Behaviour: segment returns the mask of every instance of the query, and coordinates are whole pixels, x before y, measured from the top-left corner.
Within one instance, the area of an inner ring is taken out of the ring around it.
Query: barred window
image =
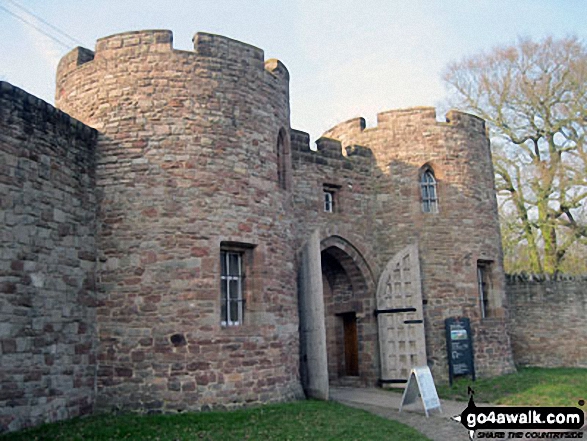
[[[420,184],[421,188],[422,206],[422,211],[426,213],[438,213],[438,204],[437,187],[437,183],[432,170],[428,168],[422,173],[421,178]]]
[[[243,253],[228,251],[221,251],[221,322],[222,326],[238,326],[243,324],[243,305],[244,301],[243,294],[244,281],[243,262]]]

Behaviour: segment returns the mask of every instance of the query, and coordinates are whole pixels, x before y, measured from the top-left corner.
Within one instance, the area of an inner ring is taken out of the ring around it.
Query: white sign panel
[[[414,367],[411,371],[406,388],[405,388],[399,410],[401,411],[404,405],[414,403],[419,396],[421,398],[427,418],[429,415],[429,410],[436,409],[442,412],[440,402],[430,370],[428,366]]]

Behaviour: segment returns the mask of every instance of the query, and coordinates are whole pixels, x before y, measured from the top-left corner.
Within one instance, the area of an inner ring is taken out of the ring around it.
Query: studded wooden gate
[[[378,318],[379,340],[381,360],[381,384],[405,383],[412,368],[418,366],[425,366],[427,362],[426,357],[419,258],[417,243],[406,247],[392,258],[386,266],[379,280],[377,291],[377,307],[376,314]]]

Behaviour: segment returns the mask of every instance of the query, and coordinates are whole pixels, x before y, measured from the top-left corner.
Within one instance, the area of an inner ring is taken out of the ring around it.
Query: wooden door
[[[389,261],[380,278],[377,293],[377,302],[382,383],[400,383],[407,382],[410,371],[414,367],[427,365],[422,305],[421,278],[418,252],[418,248],[416,244],[407,247],[398,253]]]
[[[356,317],[356,313],[343,314],[344,340],[345,370],[345,376],[359,376],[358,359],[358,338]]]

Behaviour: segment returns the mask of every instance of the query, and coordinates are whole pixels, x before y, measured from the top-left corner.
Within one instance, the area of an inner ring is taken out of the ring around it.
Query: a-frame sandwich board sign
[[[399,410],[401,412],[404,405],[414,403],[419,396],[421,398],[427,418],[429,415],[429,410],[437,409],[442,413],[441,405],[430,370],[428,366],[422,366],[420,367],[414,367],[411,371],[406,387],[403,394]]]

